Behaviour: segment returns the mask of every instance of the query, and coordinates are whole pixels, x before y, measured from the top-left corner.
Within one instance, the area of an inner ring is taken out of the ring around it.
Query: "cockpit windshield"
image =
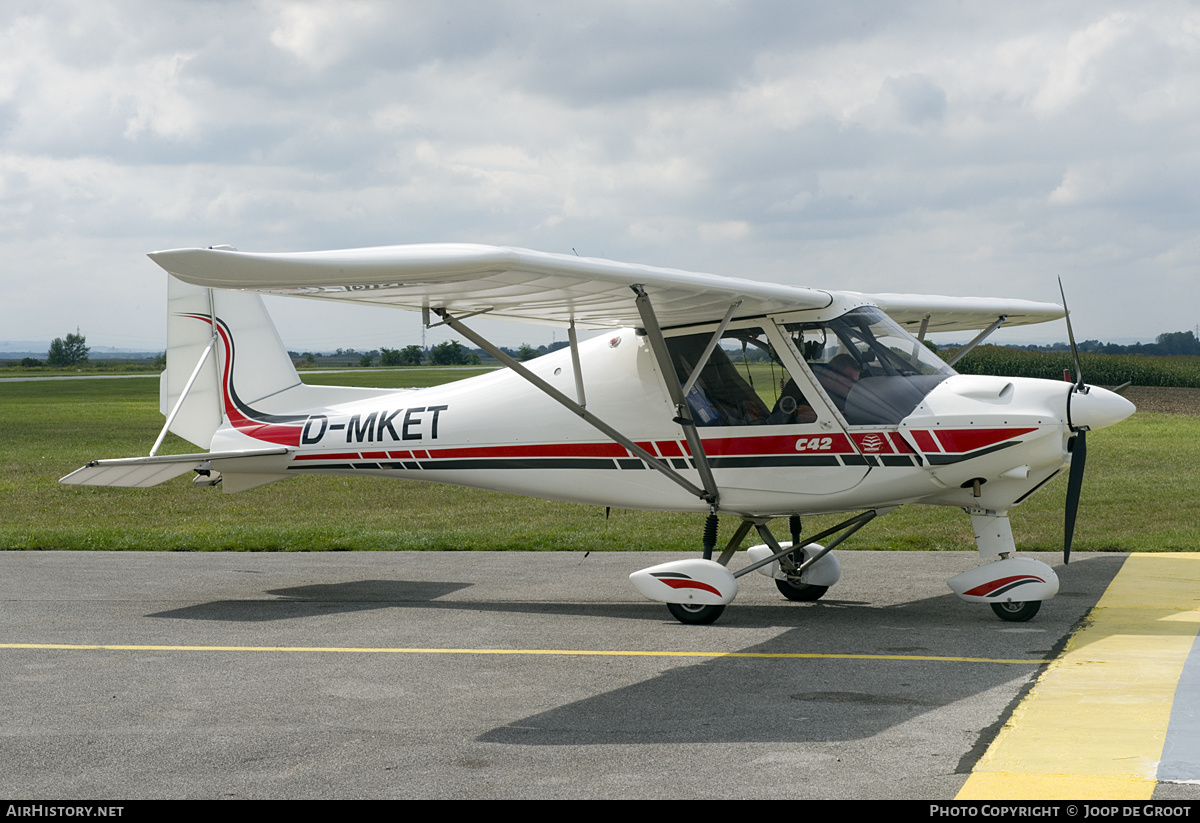
[[[937,384],[956,373],[923,344],[876,307],[862,307],[830,321],[815,323],[791,323],[783,327],[825,391],[850,425],[895,425],[908,415]]]

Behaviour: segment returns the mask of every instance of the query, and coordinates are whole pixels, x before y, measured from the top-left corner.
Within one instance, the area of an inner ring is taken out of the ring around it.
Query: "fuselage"
[[[906,332],[871,314],[850,327],[837,318],[763,318],[731,324],[688,395],[689,408],[720,493],[720,510],[751,516],[835,512],[919,502],[1000,511],[1013,507],[1069,463],[1073,427],[1099,428],[1127,417],[1133,405],[1100,388],[1081,395],[1068,382],[956,375]],[[281,477],[303,473],[381,476],[439,482],[575,502],[638,509],[708,512],[709,503],[692,495],[508,368],[442,386],[401,391],[336,389],[302,386],[250,401],[230,368],[225,379],[225,421],[212,440],[213,451],[273,443],[295,449]],[[714,331],[700,327],[667,332],[678,375],[662,375],[645,334],[627,327],[592,339],[578,346],[587,410],[687,477],[696,477],[696,466],[664,380],[686,378],[702,358],[694,352]],[[525,363],[529,370],[567,396],[577,396],[571,352],[562,350]],[[841,384],[830,378],[839,356],[858,356],[861,372]]]

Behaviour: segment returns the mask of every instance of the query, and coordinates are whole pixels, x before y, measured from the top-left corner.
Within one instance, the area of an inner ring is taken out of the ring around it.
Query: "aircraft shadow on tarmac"
[[[216,601],[146,615],[151,617],[242,622],[270,621],[431,603],[444,596],[473,584],[467,583],[423,581],[363,580],[348,582],[309,585],[272,590],[263,593],[276,596],[274,600],[252,599]]]
[[[797,627],[764,643],[741,649],[741,653],[810,653],[1030,659],[1031,665],[947,660],[721,657],[672,668],[651,678],[512,722],[479,736],[479,742],[525,745],[666,744],[846,741],[864,739],[1015,680],[1030,684],[1042,669],[1035,661],[1052,659],[1062,648],[1075,625],[1090,611],[1121,564],[1119,558],[1083,569],[1076,565],[1061,598],[1046,605],[1042,628],[993,624],[991,614],[967,608],[955,595],[944,595],[880,608],[830,602],[779,607],[740,606],[739,623],[788,622]],[[984,748],[977,740],[958,768],[967,772]]]
[[[674,627],[675,623],[661,604],[652,602],[622,603],[577,603],[441,600],[445,595],[477,585],[469,582],[374,580],[361,580],[337,583],[318,584],[263,591],[276,599],[219,600],[150,614],[147,617],[240,622],[256,622],[316,617],[328,614],[390,608],[414,608],[472,612],[492,612],[596,617],[639,620],[659,618]],[[818,603],[801,605],[784,603],[768,606],[739,604],[722,618],[722,623],[750,627],[764,627],[795,624],[797,609],[808,608],[821,613],[849,608],[872,608],[869,603],[826,597]],[[958,602],[949,595],[936,599]]]
[[[734,628],[794,627],[740,653],[923,656],[1030,660],[1030,665],[949,660],[725,657],[684,661],[650,678],[499,726],[477,738],[480,742],[527,745],[556,745],[743,742],[812,742],[863,739],[1015,680],[1031,681],[1040,669],[1038,661],[1052,658],[1101,595],[1121,563],[1115,556],[1111,561],[1073,563],[1059,598],[1048,602],[1034,624],[1002,624],[980,607],[964,604],[951,593],[881,606],[832,598],[811,604],[742,602],[727,611],[719,625]],[[455,601],[438,599],[477,584],[468,582],[363,580],[267,590],[278,599],[217,601],[148,615],[163,618],[257,622],[387,608],[575,616],[645,621],[659,619],[668,645],[678,632],[695,649],[695,634],[708,628],[678,625],[660,604]],[[571,664],[583,667],[609,658],[582,658]],[[611,645],[612,631],[601,635]]]
[[[882,607],[833,602],[741,607],[739,626],[790,625],[795,627],[765,642],[738,650],[743,654],[864,654],[877,659],[724,657],[690,661],[644,680],[509,723],[477,737],[478,742],[523,745],[673,744],[842,741],[863,739],[1014,681],[1031,682],[1043,668],[1038,662],[1052,659],[1066,639],[1074,620],[1058,621],[1050,628],[1009,634],[988,614],[975,618],[953,594]],[[1007,662],[914,659],[920,656],[1029,659],[1029,666]],[[1090,597],[1081,614],[1095,602]],[[888,654],[910,659],[885,659]]]
[[[498,727],[476,738],[479,742],[524,745],[693,744],[765,742],[819,742],[864,739],[1012,680],[1033,677],[1039,668],[941,662],[790,659],[719,658],[670,669],[647,680],[565,705]],[[808,635],[807,629],[798,628],[768,645],[775,649],[791,635]],[[742,651],[769,651],[768,647],[753,646]]]
[[[739,604],[722,618],[722,625],[750,628],[790,626],[795,628],[738,652],[774,654],[787,653],[1029,657],[1031,665],[895,660],[716,658],[672,663],[673,668],[644,680],[506,724],[478,737],[479,742],[526,745],[559,745],[744,742],[812,742],[862,739],[1018,678],[1033,678],[1064,625],[1056,620],[1056,631],[1010,636],[996,648],[998,623],[949,594],[886,606],[831,599],[809,604]],[[604,619],[659,620],[667,639],[708,629],[677,624],[661,604],[512,603],[436,600],[473,583],[364,580],[266,591],[281,599],[218,601],[147,615],[160,618],[254,622],[310,617],[380,608],[413,608],[517,614],[589,616]],[[572,666],[602,665],[603,657],[573,661]]]

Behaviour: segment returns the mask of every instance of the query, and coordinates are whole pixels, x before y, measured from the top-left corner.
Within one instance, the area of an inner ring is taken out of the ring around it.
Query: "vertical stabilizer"
[[[299,384],[299,378],[259,295],[192,286],[169,275],[167,365],[160,384],[160,411],[167,416],[174,408],[206,350],[216,340],[170,427],[170,431],[203,448],[210,448],[214,434],[221,425],[235,401],[251,403]]]

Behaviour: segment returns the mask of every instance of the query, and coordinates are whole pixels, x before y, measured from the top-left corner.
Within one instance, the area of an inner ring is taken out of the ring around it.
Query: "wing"
[[[942,296],[902,294],[869,294],[861,296],[868,302],[877,306],[910,331],[916,333],[928,317],[927,333],[985,329],[1001,315],[1006,316],[1005,327],[1034,324],[1060,319],[1066,315],[1064,309],[1056,304],[1012,299],[990,298],[969,298]]]
[[[873,303],[915,331],[928,315],[930,331],[952,331],[987,327],[1000,313],[1010,316],[1007,325],[1042,322],[1064,316],[1058,305],[1015,300],[882,294],[870,295],[787,286],[744,279],[504,247],[464,244],[426,244],[332,251],[276,254],[246,253],[223,248],[158,251],[149,256],[170,274],[195,285],[411,309],[444,308],[459,316],[486,311],[491,316],[541,324],[565,325],[572,321],[582,328],[604,328],[641,325],[630,287],[639,283],[650,294],[659,323],[666,327],[713,321],[723,316],[732,302],[742,301],[736,316],[752,316]]]
[[[291,254],[257,254],[215,249],[178,250],[152,253],[150,257],[175,277],[195,285],[390,306],[409,309],[445,308],[458,315],[486,311],[492,316],[540,324],[564,325],[573,320],[580,328],[603,328],[641,325],[630,286],[641,283],[651,296],[660,324],[668,326],[719,319],[734,301],[742,300],[739,315],[769,314],[785,310],[828,307],[834,300],[828,292],[683,271],[503,247],[460,244],[430,244]]]

